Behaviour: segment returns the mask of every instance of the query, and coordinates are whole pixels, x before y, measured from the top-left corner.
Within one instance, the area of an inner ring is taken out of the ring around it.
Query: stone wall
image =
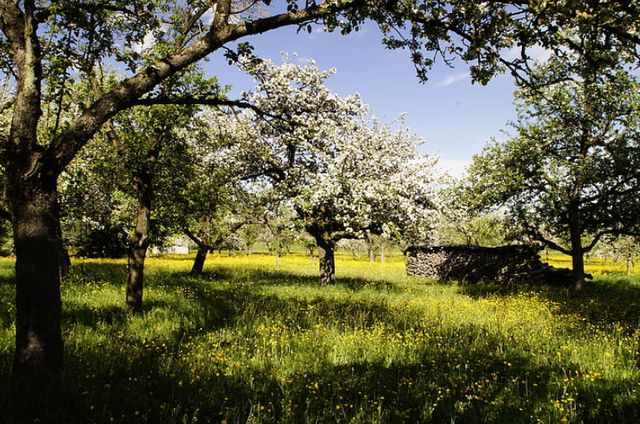
[[[407,250],[407,271],[409,275],[423,276],[445,281],[457,281],[471,283],[484,282],[500,284],[541,284],[547,282],[547,276],[552,268],[540,261],[539,248],[531,246],[514,245],[491,248],[476,246],[449,245],[447,246],[433,246],[411,247]]]

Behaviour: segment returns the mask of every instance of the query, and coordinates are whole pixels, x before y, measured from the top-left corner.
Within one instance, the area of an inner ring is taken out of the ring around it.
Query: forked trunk
[[[320,281],[320,286],[326,286],[335,285],[336,281],[335,270],[335,258],[334,254],[335,248],[335,243],[325,234],[315,238],[318,246]]]
[[[202,273],[204,265],[209,249],[209,248],[205,246],[199,247],[191,270],[190,275],[194,276],[198,276]]]
[[[577,291],[583,290],[585,279],[584,263],[583,250],[581,236],[580,222],[578,214],[574,213],[569,216],[570,226],[571,255],[572,257],[572,270],[574,278],[574,289]]]
[[[8,196],[13,217],[13,229],[16,257],[16,342],[12,374],[12,409],[26,415],[36,417],[50,411],[59,388],[63,364],[63,341],[61,331],[60,261],[62,246],[60,236],[59,212],[55,176],[36,175],[29,178],[10,176]]]

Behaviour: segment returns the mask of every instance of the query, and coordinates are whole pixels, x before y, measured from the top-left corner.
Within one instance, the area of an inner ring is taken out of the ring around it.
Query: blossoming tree
[[[278,118],[262,115],[254,118],[258,138],[242,148],[244,163],[254,164],[257,174],[266,175],[271,181],[276,195],[289,200],[305,229],[316,240],[320,259],[320,281],[322,285],[335,284],[335,243],[342,239],[361,238],[368,232],[379,234],[390,231],[391,227],[405,229],[431,210],[429,186],[435,159],[417,153],[418,138],[402,127],[401,118],[395,125],[383,124],[371,116],[358,96],[341,97],[332,92],[323,84],[333,71],[321,71],[311,62],[304,66],[299,66],[287,61],[280,67],[269,61],[255,61],[246,66],[259,83],[255,91],[247,95],[247,100],[256,105],[258,109],[267,110]]]

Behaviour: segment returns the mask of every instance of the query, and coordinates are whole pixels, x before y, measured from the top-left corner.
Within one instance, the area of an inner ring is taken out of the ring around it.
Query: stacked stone
[[[514,245],[491,248],[476,246],[447,245],[449,246],[432,246],[410,247],[407,251],[407,271],[409,275],[423,276],[445,281],[457,281],[469,283],[485,282],[499,284],[540,284],[545,283],[546,267],[542,263],[538,254],[539,248],[531,246]]]

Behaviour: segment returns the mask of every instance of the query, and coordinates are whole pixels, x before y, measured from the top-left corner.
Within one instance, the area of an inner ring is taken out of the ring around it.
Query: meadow
[[[63,331],[67,348],[62,399],[49,415],[35,422],[93,423],[305,423],[496,422],[519,423],[640,422],[640,374],[639,369],[640,279],[615,273],[624,267],[593,260],[586,267],[596,278],[582,294],[560,287],[505,287],[443,283],[405,275],[403,257],[394,255],[385,263],[372,263],[343,254],[337,257],[338,285],[324,289],[317,286],[317,262],[301,254],[278,258],[266,255],[211,256],[200,279],[187,276],[193,257],[152,258],[148,260],[144,315],[131,317],[124,310],[125,261],[119,260],[74,260],[70,278],[63,283]],[[0,376],[7,382],[13,347],[13,261],[0,259]],[[553,257],[557,265],[565,259]]]

